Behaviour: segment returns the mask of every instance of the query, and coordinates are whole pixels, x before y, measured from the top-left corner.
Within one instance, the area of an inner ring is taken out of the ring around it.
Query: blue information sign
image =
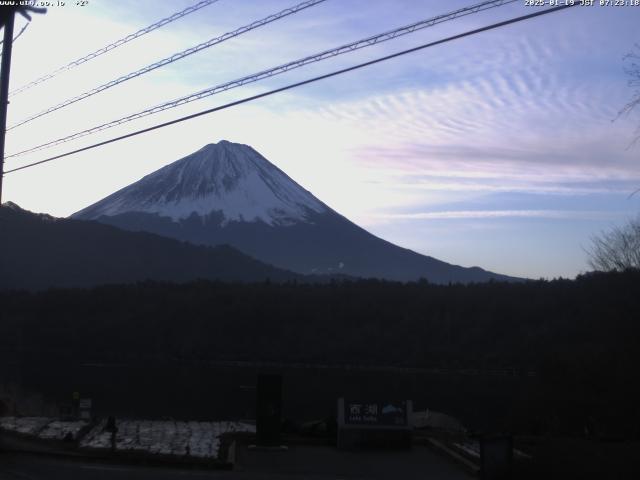
[[[400,427],[408,425],[407,412],[407,401],[367,401],[345,400],[344,407],[344,422],[348,425],[392,426],[396,426]]]

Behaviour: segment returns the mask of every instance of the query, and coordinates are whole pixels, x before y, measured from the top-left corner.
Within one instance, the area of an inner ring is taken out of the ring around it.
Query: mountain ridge
[[[327,206],[248,145],[237,144],[222,140],[217,144],[211,144],[148,175],[136,182],[73,214],[72,218],[94,220],[128,230],[150,232],[200,245],[228,244],[253,257],[272,265],[301,274],[343,274],[349,276],[411,282],[423,278],[436,283],[463,282],[480,282],[490,280],[518,281],[519,279],[487,271],[477,267],[461,267],[400,247],[373,235]]]
[[[147,232],[131,232],[98,222],[59,218],[27,211],[9,202],[0,206],[0,226],[3,232],[0,236],[0,288],[39,290],[54,287],[87,287],[105,284],[134,283],[149,280],[181,283],[200,279],[231,282],[292,281],[314,281],[300,275],[277,268],[254,259],[227,245],[199,246]]]

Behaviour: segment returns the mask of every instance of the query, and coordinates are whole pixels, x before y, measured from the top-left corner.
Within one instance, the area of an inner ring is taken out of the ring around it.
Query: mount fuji
[[[228,244],[261,261],[302,274],[342,274],[351,276],[406,281],[424,278],[435,283],[460,282],[478,282],[490,280],[517,280],[476,267],[466,268],[450,264],[400,247],[374,236],[336,212],[312,195],[251,147],[222,140],[205,147],[152,173],[73,215],[75,219],[94,220],[128,230],[149,232],[201,245],[214,245]]]

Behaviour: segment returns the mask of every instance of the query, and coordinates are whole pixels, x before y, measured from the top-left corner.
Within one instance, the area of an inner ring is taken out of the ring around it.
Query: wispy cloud
[[[590,211],[568,210],[467,210],[465,211],[441,211],[410,213],[393,213],[374,215],[370,217],[374,219],[415,220],[458,219],[484,219],[507,218],[515,217],[526,218],[565,219],[576,219],[599,220],[611,218],[611,211]]]
[[[626,149],[634,126],[623,122],[612,122],[625,99],[624,80],[622,75],[614,82],[595,73],[589,76],[563,66],[564,57],[572,46],[566,41],[555,42],[557,49],[550,49],[548,39],[525,36],[512,43],[491,46],[486,56],[500,61],[455,63],[459,75],[449,81],[423,88],[411,88],[327,106],[313,112],[317,117],[346,129],[368,132],[366,144],[353,147],[354,156],[365,167],[388,172],[391,181],[415,188],[416,184],[435,189],[501,190],[576,193],[607,191],[610,187],[603,183],[640,181],[640,164],[637,160],[637,153]],[[486,44],[470,46],[471,53],[479,53]]]

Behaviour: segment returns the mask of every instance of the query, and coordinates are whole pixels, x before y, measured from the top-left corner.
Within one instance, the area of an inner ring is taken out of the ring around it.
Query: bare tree
[[[603,231],[598,235],[591,238],[591,244],[587,251],[589,264],[592,269],[600,271],[623,271],[629,269],[640,269],[640,215],[620,227],[615,227],[608,231]],[[624,71],[629,76],[628,85],[633,91],[631,99],[620,111],[617,118],[628,115],[640,105],[640,44],[636,44],[635,49],[624,57],[625,64]],[[636,131],[632,145],[640,141],[640,124]],[[632,196],[640,191],[639,189],[631,194]]]
[[[616,227],[591,238],[591,245],[587,252],[589,256],[589,264],[594,270],[603,271],[623,271],[629,269],[640,269],[640,215],[623,226]]]
[[[618,117],[629,115],[640,103],[640,44],[635,44],[635,50],[624,56],[625,65],[624,70],[628,77],[628,86],[632,88],[633,92],[630,101],[618,112]],[[640,126],[638,126],[633,143],[637,143],[640,138]]]

